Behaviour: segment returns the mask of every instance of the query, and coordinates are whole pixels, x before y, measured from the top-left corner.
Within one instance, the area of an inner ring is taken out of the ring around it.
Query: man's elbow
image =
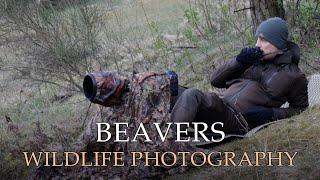
[[[225,88],[226,84],[225,86],[225,83],[222,83],[218,81],[214,78],[212,77],[210,80],[210,84],[215,87],[218,88]]]
[[[307,109],[309,105],[308,103],[306,104],[298,107],[294,107],[295,111],[296,112],[292,115],[297,115],[301,113]]]
[[[301,109],[300,113],[306,110],[309,106],[309,104],[304,105],[306,106],[301,107]]]

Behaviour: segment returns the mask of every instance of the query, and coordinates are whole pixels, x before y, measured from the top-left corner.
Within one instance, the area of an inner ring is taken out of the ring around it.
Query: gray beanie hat
[[[256,37],[260,37],[265,39],[269,42],[275,46],[279,49],[284,49],[287,47],[288,31],[288,27],[287,22],[278,17],[275,17],[273,18],[268,19],[260,24],[257,28],[255,35]]]

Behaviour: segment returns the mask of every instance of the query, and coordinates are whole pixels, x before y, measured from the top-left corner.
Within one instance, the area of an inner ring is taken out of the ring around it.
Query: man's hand
[[[236,58],[237,61],[243,65],[247,66],[251,66],[252,65],[263,57],[263,51],[258,47],[254,48],[243,48],[240,53]]]
[[[251,109],[246,113],[246,116],[250,122],[254,123],[256,125],[261,125],[270,121],[274,120],[274,113],[272,108],[261,107],[259,106]]]

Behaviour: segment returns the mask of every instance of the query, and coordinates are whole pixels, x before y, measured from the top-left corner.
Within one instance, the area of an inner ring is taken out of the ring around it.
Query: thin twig
[[[252,9],[253,7],[252,5],[251,7],[247,7],[242,9],[235,10],[234,13],[241,11],[248,10],[248,9]]]
[[[83,121],[82,128],[83,129],[87,118],[89,113],[90,108],[92,103],[90,102],[89,106],[87,110],[86,115]]]
[[[171,48],[175,48],[184,49],[193,49],[198,47],[196,46],[171,46]]]

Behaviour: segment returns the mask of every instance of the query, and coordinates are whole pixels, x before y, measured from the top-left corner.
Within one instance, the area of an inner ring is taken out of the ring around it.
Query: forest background
[[[138,72],[173,69],[178,73],[181,85],[198,88],[204,91],[217,91],[209,85],[208,77],[215,68],[238,54],[242,47],[254,47],[255,41],[254,32],[257,25],[267,18],[276,16],[284,18],[289,23],[290,39],[300,46],[302,53],[300,67],[308,76],[320,72],[320,0],[314,0],[198,0],[64,0],[0,0],[0,87],[1,91],[0,102],[0,179],[24,179],[34,170],[25,166],[22,151],[73,151],[77,145],[78,137],[83,131],[87,122],[96,113],[82,93],[82,80],[87,73],[99,70],[116,70],[129,75]],[[165,178],[172,179],[184,177],[188,179],[201,178],[230,178],[279,179],[285,178],[294,179],[315,179],[320,177],[319,151],[320,145],[320,114],[319,107],[315,106],[301,114],[273,125],[257,133],[254,137],[236,141],[213,148],[217,150],[240,152],[247,151],[298,151],[296,167],[270,167],[208,168],[196,169],[185,174]]]

